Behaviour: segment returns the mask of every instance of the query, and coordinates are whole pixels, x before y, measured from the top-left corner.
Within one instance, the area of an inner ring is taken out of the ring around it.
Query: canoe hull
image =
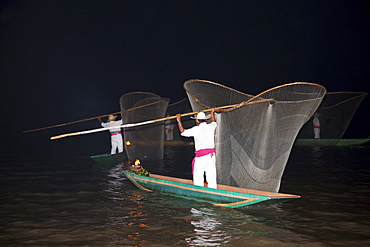
[[[342,139],[335,145],[338,146],[356,146],[369,145],[370,143],[370,138],[367,138],[363,139]]]
[[[365,138],[363,139],[296,139],[295,144],[297,146],[353,146],[368,145],[369,142],[370,144],[370,138]]]
[[[204,202],[208,202],[218,206],[233,208],[241,207],[275,199],[289,199],[300,198],[300,196],[279,193],[251,190],[228,186],[218,185],[218,189],[214,189],[206,187],[197,186],[193,185],[191,180],[170,177],[152,174],[148,177],[131,173],[127,171],[123,171],[127,178],[140,189],[147,191],[158,191],[161,193]]]
[[[116,164],[122,162],[127,161],[127,156],[126,152],[120,152],[122,153],[114,154],[104,154],[91,156],[92,159],[96,162],[100,164]]]

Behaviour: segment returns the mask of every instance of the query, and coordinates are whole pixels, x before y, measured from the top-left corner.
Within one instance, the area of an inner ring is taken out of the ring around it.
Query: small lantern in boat
[[[141,163],[139,159],[136,159],[133,165],[131,165],[131,168],[129,172],[144,176],[149,176],[150,173],[145,169],[141,166]]]
[[[140,165],[141,163],[139,159],[136,159],[134,163],[131,167],[132,170],[136,173],[142,169],[142,166]]]
[[[136,159],[134,164],[138,166],[140,166],[141,163],[139,159]]]

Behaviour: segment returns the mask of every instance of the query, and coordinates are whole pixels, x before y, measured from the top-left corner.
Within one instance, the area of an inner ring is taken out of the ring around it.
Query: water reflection
[[[312,164],[315,165],[322,165],[323,161],[322,162],[323,158],[323,155],[322,150],[320,146],[314,146],[316,147],[312,147]]]
[[[148,215],[143,212],[142,209],[141,200],[145,197],[140,193],[136,193],[132,195],[125,198],[127,200],[137,205],[131,209],[128,213],[129,217],[128,220],[127,225],[129,228],[129,232],[127,235],[127,239],[132,241],[136,243],[145,244],[146,240],[142,238],[143,232],[140,228],[149,227],[146,223],[148,219]]]
[[[218,220],[216,215],[211,208],[203,208],[199,209],[191,208],[190,211],[192,214],[193,219],[189,221],[194,227],[195,236],[185,239],[188,244],[192,246],[219,246],[224,243],[227,243],[232,236],[218,227],[222,224]]]
[[[113,232],[117,232],[118,241],[122,241],[136,245],[146,244],[147,240],[143,238],[143,228],[148,227],[147,220],[148,222],[148,215],[142,211],[143,207],[142,202],[145,197],[142,192],[138,190],[132,193],[126,193],[121,189],[126,187],[124,181],[128,182],[126,177],[123,175],[122,170],[126,168],[127,164],[123,163],[120,163],[109,170],[107,176],[107,186],[106,190],[110,202],[106,205],[111,208],[107,209],[110,214],[108,224]]]
[[[89,158],[79,157],[44,159],[37,157],[15,158],[0,154],[1,163],[0,188],[2,195],[0,206],[0,246],[194,246],[230,246],[234,247],[255,246],[369,246],[369,196],[370,191],[369,148],[311,147],[295,147],[284,175],[281,191],[302,195],[301,199],[270,205],[256,205],[239,209],[220,208],[209,204],[161,194],[141,191],[122,174],[123,163],[112,167],[98,167]],[[172,176],[184,177],[190,173],[189,166],[193,153],[193,147],[189,148],[189,157],[185,156],[184,147],[180,147],[171,159],[164,162],[164,166],[157,167]],[[155,169],[144,163],[145,168],[154,173]]]

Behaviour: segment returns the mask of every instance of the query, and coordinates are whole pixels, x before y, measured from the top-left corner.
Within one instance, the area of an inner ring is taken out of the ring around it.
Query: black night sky
[[[204,79],[220,83],[246,93],[256,94],[275,86],[296,81],[314,82],[325,86],[329,92],[348,91],[369,92],[370,65],[369,58],[370,32],[369,28],[370,10],[364,1],[304,1],[298,0],[276,1],[247,1],[243,0],[217,1],[188,0],[154,1],[93,0],[89,1],[50,0],[40,1],[33,0],[15,1],[1,1],[0,38],[0,76],[1,82],[2,146],[27,141],[33,145],[45,143],[52,148],[56,141],[49,141],[49,136],[100,127],[97,120],[71,126],[24,134],[22,131],[91,117],[119,111],[119,97],[125,93],[137,91],[152,92],[170,99],[172,103],[186,97],[182,82],[191,79]],[[370,136],[369,105],[370,100],[368,95],[360,106],[345,136],[364,138]],[[68,138],[57,142],[79,146],[78,142],[99,143],[109,149],[109,136],[106,132],[87,136]]]

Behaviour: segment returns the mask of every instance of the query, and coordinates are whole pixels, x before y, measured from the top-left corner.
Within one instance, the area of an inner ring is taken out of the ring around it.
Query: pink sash
[[[116,133],[112,133],[111,136],[118,135],[118,134],[122,134],[122,132],[118,132]]]
[[[201,149],[194,152],[195,154],[195,156],[192,161],[192,174],[194,173],[194,169],[195,157],[199,157],[204,156],[208,154],[211,154],[211,158],[215,152],[216,152],[214,148],[210,148],[208,149]]]

